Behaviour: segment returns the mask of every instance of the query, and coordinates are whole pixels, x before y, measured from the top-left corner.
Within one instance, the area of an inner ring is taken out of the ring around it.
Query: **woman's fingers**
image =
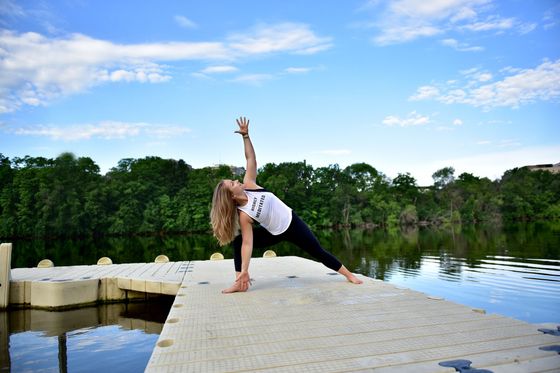
[[[248,126],[249,124],[249,120],[245,117],[241,117],[235,120],[240,127],[244,126]]]

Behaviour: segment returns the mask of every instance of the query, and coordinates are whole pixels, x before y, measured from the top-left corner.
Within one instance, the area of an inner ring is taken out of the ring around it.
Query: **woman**
[[[292,210],[273,194],[256,184],[257,166],[255,153],[249,135],[249,120],[241,116],[237,121],[240,130],[234,132],[242,135],[247,166],[243,184],[236,180],[222,180],[214,190],[211,213],[211,221],[214,235],[222,246],[233,241],[236,279],[231,287],[222,291],[224,293],[243,292],[248,290],[250,284],[249,265],[254,246],[264,248],[283,241],[290,241],[306,251],[329,268],[343,275],[351,282],[355,284],[362,284],[361,280],[344,267],[337,258],[323,249],[308,227]],[[253,228],[253,221],[260,223],[259,227]],[[239,227],[241,234],[236,236]]]

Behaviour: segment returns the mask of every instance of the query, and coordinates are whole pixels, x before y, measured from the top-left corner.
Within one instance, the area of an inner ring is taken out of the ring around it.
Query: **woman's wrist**
[[[244,139],[249,138],[249,134],[247,133],[243,134],[242,135],[242,136]]]

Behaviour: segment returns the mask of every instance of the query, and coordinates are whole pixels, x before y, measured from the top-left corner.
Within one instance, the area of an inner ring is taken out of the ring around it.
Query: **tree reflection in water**
[[[106,368],[110,371],[142,371],[147,363],[151,352],[160,333],[172,303],[174,297],[160,297],[149,302],[112,304],[54,312],[39,310],[15,310],[3,313],[6,334],[2,333],[2,362],[0,367],[1,371],[33,371],[37,370],[50,371],[58,368],[59,372],[76,371],[92,371]]]

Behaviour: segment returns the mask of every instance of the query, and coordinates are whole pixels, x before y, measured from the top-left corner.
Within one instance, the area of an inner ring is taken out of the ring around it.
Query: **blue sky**
[[[445,166],[491,179],[500,178],[505,170],[529,164],[560,162],[560,2],[553,0],[524,1],[470,0],[253,1],[118,1],[98,0],[24,1],[0,0],[0,152],[11,158],[26,155],[52,157],[66,151],[93,158],[104,174],[122,158],[138,158],[150,155],[184,160],[195,168],[220,164],[244,165],[241,140],[233,134],[236,117],[243,115],[251,118],[251,134],[260,164],[305,160],[315,167],[367,162],[391,178],[409,171],[421,185],[432,185],[431,174]]]

